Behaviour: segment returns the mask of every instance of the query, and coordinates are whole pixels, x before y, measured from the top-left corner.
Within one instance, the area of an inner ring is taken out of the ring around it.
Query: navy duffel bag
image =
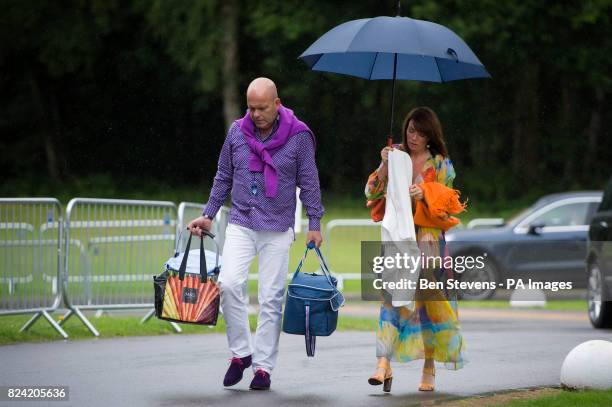
[[[314,356],[316,336],[330,336],[336,328],[338,317],[338,310],[344,303],[344,298],[337,288],[337,279],[332,277],[319,249],[310,241],[288,287],[282,329],[284,333],[304,335],[306,344],[306,352],[308,356]],[[314,249],[317,254],[323,274],[300,272],[304,261],[310,249]]]

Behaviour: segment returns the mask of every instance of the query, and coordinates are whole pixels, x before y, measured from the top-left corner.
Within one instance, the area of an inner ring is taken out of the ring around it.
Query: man
[[[282,302],[288,270],[289,248],[295,238],[293,228],[296,203],[296,186],[301,188],[300,197],[309,218],[307,242],[314,241],[317,246],[321,246],[320,220],[324,213],[315,158],[315,139],[310,129],[295,116],[291,110],[281,105],[275,84],[268,78],[256,78],[247,89],[248,112],[243,118],[232,123],[221,151],[216,174],[210,196],[201,216],[189,223],[190,232],[201,236],[202,229],[210,231],[212,220],[231,191],[232,204],[229,222],[226,232],[222,266],[219,281],[221,292],[221,304],[226,323],[229,347],[232,354],[231,364],[224,378],[224,386],[233,386],[241,380],[245,369],[252,365],[255,374],[250,389],[269,389],[271,372],[276,362],[282,315]],[[248,300],[247,281],[249,267],[255,255],[259,255],[258,274],[258,301],[261,306],[254,341],[251,336],[247,311]]]

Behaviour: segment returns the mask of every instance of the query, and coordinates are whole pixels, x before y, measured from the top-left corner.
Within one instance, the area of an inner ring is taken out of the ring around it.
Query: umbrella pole
[[[397,53],[395,53],[394,56],[393,74],[392,85],[392,97],[391,106],[390,123],[390,127],[389,134],[387,140],[387,146],[392,146],[393,142],[393,133],[394,111],[395,88],[396,77],[397,57]]]

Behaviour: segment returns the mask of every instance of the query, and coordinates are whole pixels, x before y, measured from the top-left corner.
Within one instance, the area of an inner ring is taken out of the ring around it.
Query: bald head
[[[249,110],[249,114],[254,124],[260,131],[261,135],[265,137],[271,133],[281,103],[278,97],[277,88],[273,81],[267,78],[261,77],[253,80],[248,87],[246,92],[247,104]]]
[[[274,99],[278,98],[278,94],[276,86],[274,82],[268,78],[260,77],[253,80],[249,85],[247,89],[247,100],[250,94],[263,97]]]

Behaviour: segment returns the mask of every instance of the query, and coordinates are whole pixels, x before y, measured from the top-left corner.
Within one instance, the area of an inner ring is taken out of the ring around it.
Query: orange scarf
[[[416,200],[416,210],[414,216],[414,224],[423,227],[432,227],[441,229],[446,231],[459,223],[459,219],[450,215],[461,213],[466,210],[467,201],[463,203],[459,202],[460,191],[447,187],[439,182],[425,182],[418,185],[423,191],[423,200]]]

